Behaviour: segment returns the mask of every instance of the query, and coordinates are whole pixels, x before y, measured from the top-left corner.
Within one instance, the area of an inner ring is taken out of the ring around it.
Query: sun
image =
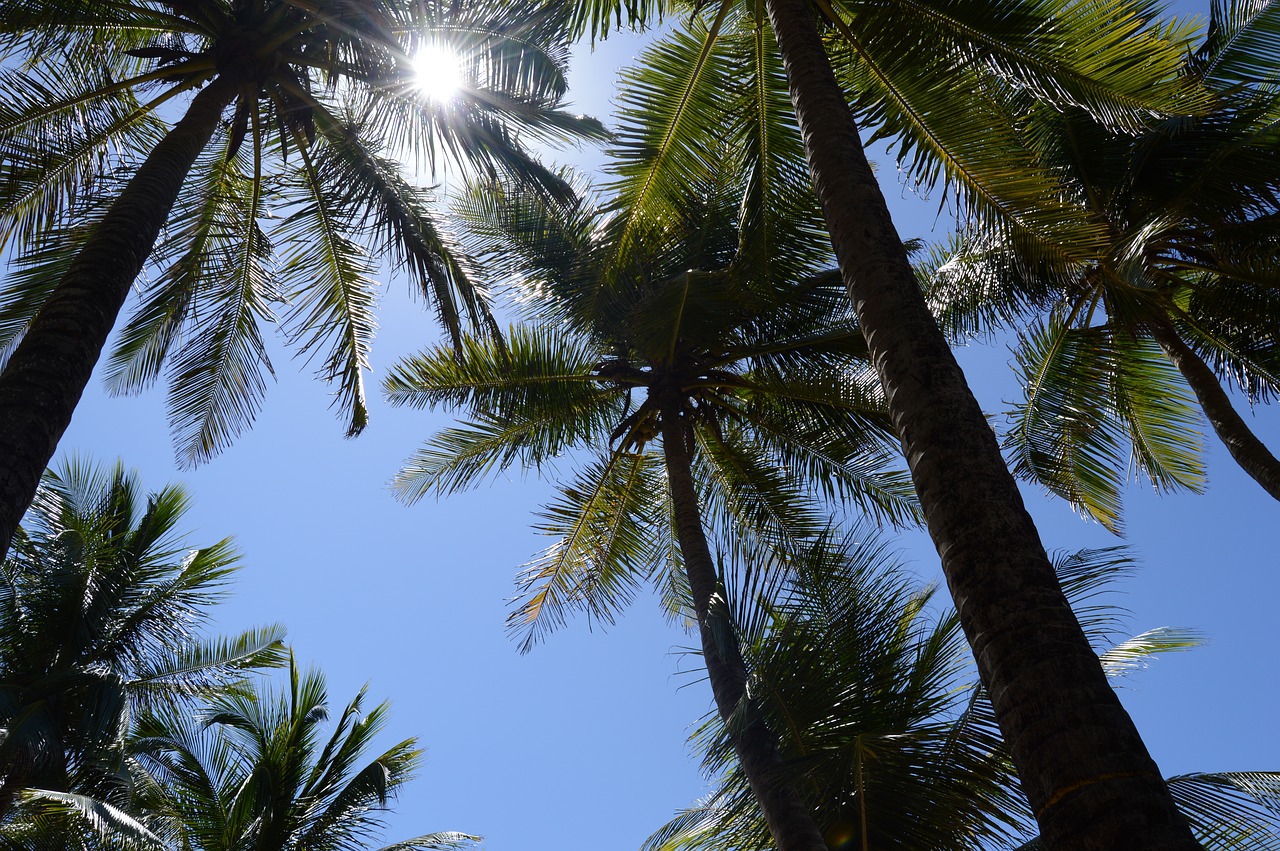
[[[462,85],[463,80],[459,56],[448,48],[439,44],[428,44],[421,48],[416,54],[413,60],[416,87],[430,100],[441,104],[449,102],[456,96]]]

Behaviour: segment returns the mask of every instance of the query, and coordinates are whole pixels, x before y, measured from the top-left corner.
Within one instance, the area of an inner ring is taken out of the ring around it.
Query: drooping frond
[[[1227,89],[1239,85],[1274,85],[1277,81],[1277,71],[1274,59],[1280,49],[1280,4],[1273,0],[1215,0],[1210,7],[1209,30],[1203,43],[1191,62],[1192,68],[1198,77],[1218,89]]]
[[[460,351],[445,349],[429,350],[398,364],[383,382],[391,403],[415,407],[460,406],[472,420],[464,426],[441,432],[416,453],[397,476],[393,486],[404,500],[415,501],[431,491],[442,494],[473,485],[489,473],[501,471],[515,461],[536,467],[585,442],[606,440],[615,423],[624,396],[620,389],[601,386],[589,348],[547,332],[513,329],[505,345],[466,338]]]
[[[1016,355],[1026,399],[1015,407],[1005,445],[1013,452],[1014,472],[1046,486],[1113,530],[1121,529],[1121,491],[1130,459],[1159,487],[1201,489],[1204,479],[1197,419],[1183,383],[1151,344],[1131,340],[1105,326],[1080,327],[1053,320],[1022,335]]]
[[[329,137],[329,143],[319,155],[316,167],[324,173],[324,185],[342,189],[332,193],[334,206],[342,212],[344,225],[353,233],[367,237],[375,254],[392,258],[397,271],[407,274],[423,297],[432,305],[441,324],[458,344],[465,320],[472,333],[496,333],[485,290],[471,279],[431,208],[432,198],[428,191],[411,184],[396,163],[367,148],[358,134],[323,122],[320,129]]]
[[[360,434],[368,420],[363,375],[369,369],[368,354],[376,328],[374,263],[366,248],[353,239],[358,212],[341,204],[343,193],[355,192],[350,175],[334,175],[326,153],[300,148],[301,165],[295,188],[298,208],[272,233],[281,246],[283,283],[292,306],[284,325],[303,358],[321,357],[318,376],[337,384],[334,402],[347,424],[348,437]],[[345,182],[334,183],[335,177],[345,177]]]
[[[109,357],[104,378],[109,392],[121,394],[141,393],[159,378],[169,356],[200,336],[200,324],[220,311],[218,282],[235,279],[265,282],[272,248],[258,221],[262,213],[254,160],[247,150],[229,157],[229,136],[222,147],[199,160],[175,205],[167,235],[155,249],[156,263],[164,270],[143,291],[142,301],[121,331]],[[270,301],[277,296],[270,287],[258,296]]]
[[[573,481],[560,487],[558,497],[540,511],[535,530],[555,540],[538,558],[524,566],[517,581],[519,606],[506,619],[509,631],[520,640],[521,652],[527,652],[550,632],[564,624],[571,610],[583,610],[593,623],[612,624],[618,612],[629,603],[643,581],[665,567],[656,556],[652,529],[666,510],[665,477],[660,458],[653,453],[612,452],[581,468]]]

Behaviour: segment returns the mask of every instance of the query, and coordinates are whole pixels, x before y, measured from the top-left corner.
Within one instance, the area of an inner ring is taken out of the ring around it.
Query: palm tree
[[[546,140],[599,131],[598,124],[561,113],[566,53],[556,12],[536,2],[427,4],[408,0],[3,0],[0,5],[0,55],[6,56],[0,91],[0,235],[23,265],[2,301],[0,342],[12,350],[0,381],[0,551],[2,555],[70,418],[136,278],[148,263],[158,269],[112,357],[108,378],[113,389],[129,392],[147,386],[167,367],[173,383],[170,406],[181,461],[194,464],[216,453],[254,418],[271,368],[260,327],[282,303],[288,340],[308,359],[316,356],[354,435],[366,424],[363,377],[373,331],[374,265],[361,240],[396,261],[456,335],[465,314],[480,328],[490,323],[484,299],[462,272],[429,207],[430,193],[410,182],[392,157],[407,155],[434,172],[439,158],[564,189],[521,148],[520,131]],[[411,58],[418,47],[438,40],[456,45],[471,78],[462,95],[445,103],[426,98],[416,88]]]
[[[647,578],[655,583],[678,612],[693,611],[718,712],[746,717],[733,742],[780,848],[824,848],[810,816],[781,776],[771,731],[751,714],[739,648],[727,624],[711,539],[753,538],[784,549],[823,525],[812,496],[848,496],[889,520],[908,521],[914,513],[901,476],[883,471],[889,450],[880,399],[866,387],[862,339],[850,319],[819,230],[800,226],[762,231],[752,216],[754,170],[721,166],[687,188],[680,215],[638,224],[623,213],[633,188],[624,181],[610,204],[560,203],[531,193],[483,186],[459,214],[472,230],[469,251],[487,262],[500,253],[538,325],[512,328],[504,345],[469,338],[460,349],[435,347],[397,365],[384,383],[393,405],[463,407],[470,421],[432,437],[397,477],[395,487],[408,500],[469,486],[515,462],[539,469],[564,452],[581,447],[596,454],[543,513],[540,528],[555,541],[521,578],[522,602],[509,621],[528,647],[575,608],[609,622]],[[801,185],[792,191],[795,209],[807,195]]]
[[[248,669],[281,663],[282,628],[275,626],[248,631],[229,639],[203,640],[197,633],[236,567],[237,556],[228,540],[200,548],[190,548],[178,530],[190,503],[184,490],[171,485],[144,498],[135,477],[118,466],[106,471],[72,461],[46,476],[25,527],[16,537],[0,587],[0,833],[30,821],[31,813],[16,805],[25,790],[32,790],[32,807],[38,811],[51,800],[87,808],[118,803],[125,733],[137,713],[151,706],[189,698],[237,683]]]
[[[1054,576],[1051,564],[992,433],[923,297],[859,138],[857,116],[889,135],[900,137],[908,160],[928,176],[947,175],[975,214],[998,218],[1019,238],[1052,241],[1068,232],[1097,241],[1101,235],[1068,208],[1024,216],[1038,198],[1053,197],[1053,182],[1017,140],[1016,125],[986,91],[1016,83],[1058,103],[1082,105],[1120,126],[1135,126],[1143,114],[1188,106],[1187,87],[1176,74],[1188,30],[1152,25],[1152,5],[964,2],[858,4],[826,1],[817,4],[834,34],[831,45],[844,81],[862,87],[853,93],[856,117],[806,0],[765,0],[746,12],[764,29],[757,10],[764,9],[783,62],[811,176],[847,289],[878,375],[959,615],[1049,848],[1191,848],[1196,847],[1135,727],[1114,695]],[[677,107],[657,115],[673,163],[684,164],[716,133],[698,132],[697,112],[710,97],[694,63],[689,85],[670,98]],[[625,9],[638,21],[661,13],[666,3],[580,2],[577,22],[602,34]],[[1004,186],[984,181],[957,138],[986,153],[987,165],[1004,161]],[[700,5],[709,21],[725,21],[730,1]],[[676,185],[675,171],[649,185]],[[772,44],[762,35],[755,43],[765,50]]]
[[[1030,848],[1035,826],[983,691],[972,680],[973,664],[953,612],[931,613],[932,590],[906,577],[874,530],[864,527],[821,543],[789,574],[753,569],[756,581],[729,585],[741,595],[731,602],[750,673],[750,689],[776,730],[789,767],[834,848],[969,849]],[[1238,772],[1171,778],[1172,792],[1206,849],[1264,850],[1280,844],[1280,773]],[[761,816],[731,752],[725,724],[713,717],[694,736],[709,773],[718,776],[715,793],[656,832],[644,847],[650,851],[771,848]],[[1200,643],[1196,633],[1170,628],[1154,629],[1121,641],[1124,614],[1100,598],[1132,564],[1121,548],[1056,554],[1055,566],[1111,677],[1120,677],[1145,667],[1155,654],[1187,649]]]
[[[1023,334],[1017,361],[1027,396],[1016,410],[1009,436],[1018,472],[1042,483],[1114,529],[1120,525],[1120,491],[1129,457],[1161,488],[1203,487],[1195,400],[1235,461],[1271,495],[1280,500],[1280,463],[1234,408],[1221,382],[1231,381],[1252,401],[1268,401],[1280,393],[1280,305],[1275,292],[1280,275],[1272,249],[1280,203],[1280,170],[1276,166],[1276,124],[1280,111],[1273,69],[1268,84],[1258,84],[1259,64],[1271,61],[1280,31],[1280,3],[1244,1],[1214,5],[1208,38],[1188,61],[1187,76],[1222,94],[1213,111],[1198,117],[1156,122],[1137,135],[1118,134],[1080,114],[1028,110],[1043,159],[1069,178],[1070,197],[1080,210],[1105,225],[1110,238],[1092,255],[1049,275],[1030,246],[1011,244],[997,234],[974,232],[936,272],[931,294],[951,328],[971,332],[1047,310],[1048,316]]]
[[[362,848],[381,831],[381,815],[422,759],[413,739],[402,741],[365,763],[373,740],[385,725],[390,704],[384,702],[366,711],[363,690],[342,710],[332,734],[324,738],[323,725],[329,714],[324,677],[317,671],[300,672],[290,659],[288,689],[277,695],[268,688],[216,696],[201,715],[162,707],[140,719],[131,744],[139,793],[137,804],[141,819],[171,847],[201,851],[235,851],[242,849],[321,851]],[[417,851],[464,848],[477,838],[452,831],[401,839],[382,851]]]
[[[728,583],[733,622],[746,658],[749,688],[769,722],[779,733],[779,749],[832,849],[970,849],[1017,835],[1029,816],[1008,759],[992,758],[1000,739],[989,712],[978,714],[972,701],[971,658],[953,613],[938,617],[931,606],[934,590],[910,579],[875,529],[860,523],[843,534],[829,533],[794,561],[791,571],[768,570],[770,555],[745,548],[733,562],[737,581]],[[725,722],[709,717],[691,739],[712,782],[713,794],[673,819],[646,842],[649,849],[763,849],[773,847],[730,749]]]

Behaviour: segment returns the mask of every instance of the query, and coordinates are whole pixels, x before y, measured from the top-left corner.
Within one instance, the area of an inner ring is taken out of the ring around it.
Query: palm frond
[[[1273,83],[1277,80],[1274,58],[1280,47],[1280,5],[1274,0],[1215,0],[1210,7],[1209,29],[1192,62],[1192,67],[1199,78],[1219,89],[1228,89],[1234,86]]]
[[[141,821],[112,804],[79,794],[39,789],[26,789],[22,794],[23,818],[38,820],[51,814],[67,816],[89,828],[104,843],[111,847],[119,847],[133,851],[164,851],[168,846]]]
[[[1242,771],[1183,775],[1168,779],[1168,784],[1175,801],[1190,823],[1197,838],[1206,849],[1229,851],[1270,851],[1280,848],[1280,776],[1273,772]]]
[[[1111,382],[1112,339],[1105,329],[1071,327],[1059,321],[1037,326],[1022,336],[1016,354],[1019,374],[1026,393],[1025,401],[1016,406],[1005,446],[1012,454],[1014,473],[1047,487],[1114,531],[1121,530],[1121,487],[1126,474],[1123,427],[1111,412],[1105,398]]]
[[[720,36],[729,4],[721,4],[719,16],[708,28],[695,20],[688,32],[678,31],[656,42],[642,55],[640,64],[620,76],[619,123],[611,150],[616,180],[611,188],[618,217],[611,250],[617,259],[605,267],[622,266],[651,222],[680,221],[696,188],[714,182],[714,165],[723,160],[724,143],[714,130],[723,92],[735,89],[727,48]]]
[[[517,581],[519,606],[507,617],[508,630],[520,640],[521,652],[527,652],[550,632],[563,625],[572,609],[583,609],[591,621],[606,625],[613,623],[618,611],[630,602],[642,581],[663,567],[656,562],[651,531],[666,503],[658,496],[665,491],[661,459],[651,453],[613,452],[585,466],[571,483],[561,486],[558,498],[542,509],[535,530],[556,540],[538,558],[524,566]]]
[[[254,164],[245,150],[231,156],[229,135],[220,147],[198,161],[173,210],[166,236],[154,251],[154,263],[163,270],[156,281],[144,289],[143,300],[121,330],[107,364],[104,379],[110,393],[135,395],[150,387],[160,375],[171,352],[199,333],[189,326],[217,313],[217,288],[212,282],[258,277],[265,280],[263,271],[254,270],[267,262],[273,247],[258,223],[261,215]]]

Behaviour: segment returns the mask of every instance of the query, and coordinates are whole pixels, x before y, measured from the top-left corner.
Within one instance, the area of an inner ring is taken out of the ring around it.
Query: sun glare
[[[438,103],[446,103],[456,96],[462,84],[462,75],[459,57],[449,48],[436,44],[423,46],[416,55],[413,61],[417,88],[429,99]]]

